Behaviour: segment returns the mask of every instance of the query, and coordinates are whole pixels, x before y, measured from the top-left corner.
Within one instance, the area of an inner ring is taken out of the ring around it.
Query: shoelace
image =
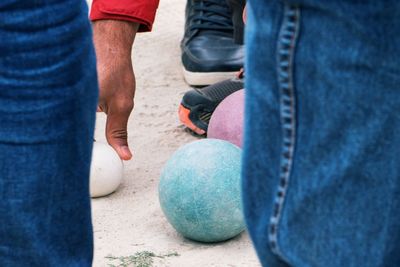
[[[228,6],[226,5],[225,0],[194,0],[193,7],[194,13],[189,19],[193,22],[189,30],[192,32],[199,29],[206,30],[220,30],[233,31],[233,26],[231,17],[231,13]]]

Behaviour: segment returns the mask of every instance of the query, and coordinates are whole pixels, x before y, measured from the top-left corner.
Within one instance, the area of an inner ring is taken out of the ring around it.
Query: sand
[[[107,266],[112,263],[117,264],[104,257],[109,255],[118,256],[127,256],[144,251],[150,251],[156,254],[164,254],[175,252],[180,255],[163,258],[156,258],[153,266],[171,266],[175,267],[206,266],[260,266],[247,234],[243,233],[235,239],[222,243],[206,245],[188,240],[179,235],[166,220],[159,205],[157,190],[159,175],[164,164],[177,148],[197,138],[189,134],[179,122],[177,114],[178,106],[183,94],[190,87],[183,81],[179,44],[183,31],[185,0],[163,0],[160,4],[153,33],[138,34],[135,42],[133,59],[137,82],[134,112],[131,116],[129,124],[129,143],[134,153],[133,161],[125,162],[124,179],[122,184],[116,192],[104,198],[93,199],[92,206],[95,246],[94,266]],[[104,141],[105,116],[99,113],[96,125],[96,140]]]

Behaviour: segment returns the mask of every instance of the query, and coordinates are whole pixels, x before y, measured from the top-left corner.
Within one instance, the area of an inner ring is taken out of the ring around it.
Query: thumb
[[[130,108],[129,110],[125,109],[119,110],[114,110],[110,109],[107,114],[106,131],[106,137],[108,142],[115,150],[118,154],[122,160],[129,160],[132,158],[132,154],[129,148],[127,137],[128,139],[127,127],[129,116],[132,109]]]

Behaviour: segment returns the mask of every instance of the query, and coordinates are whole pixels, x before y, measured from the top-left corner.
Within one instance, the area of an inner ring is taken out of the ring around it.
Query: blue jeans
[[[345,0],[338,1],[318,0],[249,0],[247,32],[246,101],[243,182],[245,214],[249,231],[263,266],[274,267],[292,266],[305,267],[393,267],[400,266],[400,22],[400,1],[394,0],[377,1]]]
[[[98,93],[94,51],[92,42],[90,25],[87,18],[88,11],[85,2],[81,0],[37,0],[33,1],[13,0],[1,0],[0,5],[0,266],[91,266],[93,243],[88,182],[97,97]]]

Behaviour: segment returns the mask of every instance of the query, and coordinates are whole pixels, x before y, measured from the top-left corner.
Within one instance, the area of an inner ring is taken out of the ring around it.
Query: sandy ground
[[[243,233],[235,239],[222,243],[210,245],[192,242],[177,234],[164,217],[158,202],[157,190],[159,175],[164,164],[175,150],[180,146],[196,139],[185,131],[178,120],[177,113],[178,105],[184,92],[189,88],[182,78],[179,44],[183,30],[184,10],[185,0],[165,0],[161,2],[153,32],[138,35],[134,47],[134,64],[137,80],[137,91],[134,110],[129,123],[129,141],[134,153],[134,159],[125,163],[125,175],[123,183],[115,193],[104,198],[95,199],[92,201],[95,242],[95,251],[94,266],[106,266],[113,262],[105,258],[107,255],[122,256],[129,256],[141,251],[151,251],[157,254],[176,252],[180,255],[155,260],[154,266],[188,267],[193,266],[244,266],[248,267],[259,266],[257,259],[247,234]],[[97,119],[96,140],[104,140],[105,115],[100,114]]]

